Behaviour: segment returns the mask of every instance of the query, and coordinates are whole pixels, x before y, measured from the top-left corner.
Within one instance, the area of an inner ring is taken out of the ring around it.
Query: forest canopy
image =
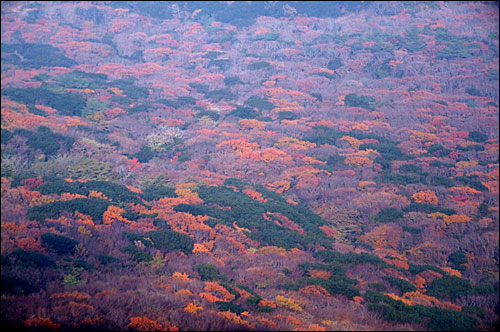
[[[333,330],[497,330],[499,318],[499,73],[498,2],[266,1],[140,1],[72,2],[2,1],[1,84],[1,321],[6,328],[44,330],[288,330],[320,331]]]

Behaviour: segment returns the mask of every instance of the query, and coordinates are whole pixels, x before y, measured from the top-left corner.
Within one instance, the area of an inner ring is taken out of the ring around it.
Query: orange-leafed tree
[[[259,303],[258,306],[262,307],[263,306],[271,307],[272,308],[276,308],[276,305],[274,301],[266,299],[262,299]]]
[[[166,326],[164,326],[158,322],[150,319],[144,316],[145,317],[136,316],[138,317],[130,317],[130,323],[126,327],[131,330],[142,331],[179,331],[179,329],[167,322]]]
[[[205,300],[211,303],[220,302],[224,301],[224,299],[218,297],[210,293],[206,292],[200,292],[198,295],[200,298]]]
[[[268,200],[263,198],[262,194],[254,190],[250,189],[243,189],[242,192],[244,194],[251,198],[260,202],[267,202]]]
[[[204,308],[202,306],[198,306],[193,303],[189,303],[184,309],[184,311],[193,314],[198,314],[198,312],[203,310]]]
[[[241,128],[246,129],[256,129],[261,130],[265,129],[265,124],[262,122],[255,119],[240,119],[238,122]]]
[[[448,225],[454,223],[466,223],[473,219],[472,218],[466,215],[465,215],[454,214],[450,216],[446,215],[443,216],[443,221]]]
[[[416,203],[423,203],[434,204],[434,205],[438,203],[438,199],[436,195],[433,191],[429,190],[425,190],[416,193],[412,195],[412,197]]]
[[[230,293],[228,290],[215,281],[207,281],[206,280],[204,289],[205,291],[214,293],[220,296],[225,300],[223,301],[231,301],[235,299],[235,295]]]
[[[361,167],[365,166],[369,166],[373,164],[373,160],[372,160],[369,158],[361,156],[348,156],[350,157],[346,157],[346,159],[344,161],[345,164],[351,166]]]
[[[282,147],[290,147],[294,149],[301,150],[305,150],[310,149],[316,147],[315,143],[308,142],[306,141],[302,141],[296,138],[290,137],[283,137],[279,139],[277,143],[275,143],[275,146],[279,148]]]
[[[323,232],[326,236],[333,237],[334,237],[338,236],[339,232],[329,226],[325,225],[319,227]]]
[[[248,328],[250,324],[247,321],[243,320],[241,316],[237,314],[230,311],[223,311],[225,312],[221,312],[217,313],[217,315],[225,319],[233,322],[234,323],[246,326]]]
[[[103,223],[106,225],[110,225],[114,222],[116,221],[120,221],[124,222],[128,224],[132,223],[131,221],[121,216],[123,212],[124,214],[125,210],[121,208],[116,206],[110,205],[107,210],[103,213]]]
[[[280,194],[290,189],[291,184],[289,181],[285,180],[279,180],[275,181],[266,185],[267,189],[272,190]]]
[[[224,141],[217,145],[217,148],[222,148],[227,146],[228,147],[238,155],[248,154],[248,155],[255,151],[260,147],[257,143],[249,142],[245,140],[241,139],[232,139],[230,140]]]
[[[394,249],[398,250],[401,244],[401,239],[402,231],[401,227],[393,224],[391,225],[383,225],[377,226],[369,232],[361,236],[360,239],[376,248]]]
[[[319,285],[308,285],[306,286],[301,288],[300,291],[300,292],[305,294],[308,295],[319,296],[317,295],[328,296],[331,294],[328,291],[321,286]]]
[[[50,318],[41,317],[37,316],[26,320],[25,321],[24,323],[25,327],[32,329],[42,329],[42,330],[46,329],[50,330],[59,329],[61,324],[57,324],[53,322]]]

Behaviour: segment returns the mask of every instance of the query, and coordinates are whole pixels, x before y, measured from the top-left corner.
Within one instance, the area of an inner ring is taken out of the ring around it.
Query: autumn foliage
[[[494,2],[233,2],[42,2],[2,1],[1,191],[2,321],[8,327],[41,330],[430,330],[495,330],[498,321],[499,181],[498,5]]]

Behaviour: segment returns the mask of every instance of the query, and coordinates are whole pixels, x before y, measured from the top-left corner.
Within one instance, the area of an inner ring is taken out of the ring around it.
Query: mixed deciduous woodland
[[[59,2],[11,2],[1,4],[1,320],[3,326],[28,329],[125,330],[497,330],[499,307],[499,2],[341,2],[290,1],[196,2],[125,1]]]

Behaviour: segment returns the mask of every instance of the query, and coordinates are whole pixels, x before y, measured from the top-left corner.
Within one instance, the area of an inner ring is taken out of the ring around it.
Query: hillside
[[[499,327],[499,15],[498,2],[320,2],[313,1],[185,2],[133,1],[78,2],[2,2],[1,34],[1,325],[25,329],[128,330],[493,330]]]

